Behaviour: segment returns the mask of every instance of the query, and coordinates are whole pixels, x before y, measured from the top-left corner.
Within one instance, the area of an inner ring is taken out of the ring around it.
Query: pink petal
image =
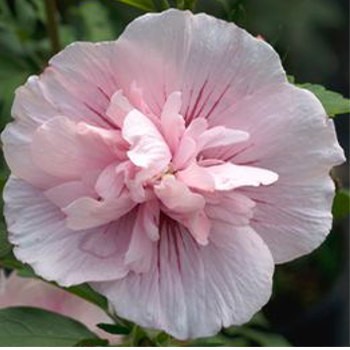
[[[120,128],[122,128],[124,120],[126,116],[130,111],[134,109],[133,107],[128,100],[123,94],[122,90],[117,90],[113,95],[111,99],[110,103],[106,112],[107,115],[114,124]]]
[[[31,146],[33,158],[37,166],[49,174],[68,180],[73,180],[81,178],[84,173],[89,171],[102,169],[117,158],[113,150],[113,145],[118,139],[118,134],[112,131],[94,127],[84,123],[75,123],[64,117],[56,117],[45,123],[35,132]]]
[[[251,186],[270,185],[278,180],[278,175],[271,171],[264,169],[255,167],[245,166],[240,166],[227,162],[220,165],[212,166],[205,168],[209,174],[213,177],[215,184],[215,189],[220,190],[231,190],[239,187],[246,186]]]
[[[185,130],[185,122],[183,118],[179,113],[181,106],[181,92],[173,92],[167,99],[162,111],[161,116],[161,120],[162,130],[165,138],[170,149],[174,152],[177,147],[181,137]]]
[[[205,132],[208,127],[208,123],[206,119],[202,118],[197,118],[190,122],[189,126],[187,127],[184,135],[193,139],[197,141],[200,136]]]
[[[235,117],[222,116],[220,122],[231,128],[243,129],[250,133],[250,139],[255,141],[248,147],[244,147],[232,158],[233,162],[242,163],[252,163],[256,166],[272,170],[279,174],[279,180],[272,186],[246,190],[247,195],[256,201],[256,219],[253,223],[255,229],[262,237],[268,245],[272,252],[276,262],[281,263],[293,259],[310,252],[320,245],[329,232],[331,225],[331,209],[334,192],[334,186],[328,174],[332,167],[343,162],[344,155],[337,141],[333,121],[328,119],[322,105],[311,93],[289,85],[285,85],[274,89],[263,90],[259,93],[241,101],[235,110],[230,111]]]
[[[200,150],[204,150],[208,148],[219,147],[226,146],[245,141],[249,139],[249,134],[243,131],[231,129],[220,126],[209,129],[202,133],[198,139],[198,147]]]
[[[59,207],[64,208],[72,202],[81,197],[88,196],[92,196],[92,197],[96,196],[96,193],[84,183],[80,181],[72,181],[70,182],[66,182],[60,185],[53,187],[48,190],[44,192],[45,196],[53,203]]]
[[[104,281],[122,277],[126,275],[128,271],[124,264],[123,255],[127,248],[130,234],[132,229],[133,213],[112,224],[89,230],[73,231],[67,228],[64,216],[61,211],[44,196],[41,191],[21,180],[11,177],[4,190],[5,212],[10,241],[15,245],[14,252],[16,256],[20,261],[30,264],[38,275],[49,281],[57,281],[60,285],[67,286],[94,281]]]
[[[50,101],[54,101],[61,114],[67,115],[71,119],[83,120],[97,126],[109,128],[114,127],[106,113],[110,100],[114,92],[120,89],[117,79],[117,74],[114,67],[114,61],[116,46],[115,42],[96,43],[78,42],[70,45],[50,60],[50,65],[40,77],[40,82],[46,98]]]
[[[143,168],[154,167],[161,170],[167,166],[171,158],[171,154],[168,147],[160,133],[151,121],[145,116],[137,110],[132,110],[126,117],[123,125],[122,134],[125,140],[129,142],[131,146],[131,150],[127,152],[128,155],[131,161],[136,165]]]
[[[176,172],[176,178],[186,184],[187,186],[201,190],[208,191],[212,191],[215,189],[215,185],[213,177],[207,172],[205,168],[199,166],[194,162],[186,168],[186,169]]]
[[[108,298],[118,315],[136,322],[144,327],[162,329],[179,339],[197,338],[216,334],[223,327],[245,323],[268,301],[271,293],[273,262],[270,252],[260,237],[250,228],[234,228],[230,226],[217,224],[213,230],[216,234],[215,240],[206,246],[199,246],[182,227],[170,223],[163,225],[158,253],[149,271],[142,274],[129,273],[126,277],[117,281],[93,284],[93,286]]]
[[[154,188],[155,193],[162,202],[170,211],[174,211],[176,213],[184,214],[197,211],[203,209],[205,202],[204,198],[201,195],[191,192],[185,184],[179,181],[172,175],[167,175],[169,176],[164,177],[159,185],[155,185]]]
[[[245,194],[256,201],[256,207],[254,211],[254,218],[251,224],[254,228],[265,241],[272,253],[276,263],[282,263],[296,258],[309,253],[318,247],[326,238],[332,227],[332,216],[331,212],[335,189],[333,180],[326,178],[314,179],[313,183],[308,183],[297,185],[292,187],[287,183],[281,183],[277,182],[273,189],[264,191],[244,190]]]
[[[125,187],[124,182],[124,175],[122,172],[118,172],[118,163],[113,163],[105,168],[99,175],[95,185],[95,189],[99,196],[105,199],[114,199],[119,197],[124,187]]]
[[[210,242],[208,240],[211,228],[211,223],[203,209],[193,214],[184,216],[184,218],[179,220],[180,224],[181,223],[187,228],[198,244],[202,245],[206,245]]]
[[[138,84],[144,92],[144,98],[154,113],[160,113],[160,109],[164,104],[166,98],[172,91],[182,91],[183,109],[180,114],[185,116],[186,122],[199,117],[206,117],[210,115],[218,115],[243,97],[271,84],[281,83],[286,81],[284,72],[277,54],[266,42],[258,40],[232,23],[227,23],[203,14],[193,15],[189,12],[180,12],[173,9],[160,14],[141,17],[131,23],[118,41],[115,59],[119,64],[115,73],[120,78],[121,86],[129,86],[136,75]],[[163,28],[162,35],[159,35],[159,28]],[[126,75],[125,72],[134,72]]]
[[[26,180],[27,182],[44,189],[57,185],[61,182],[61,179],[47,173],[38,168],[32,157],[31,146],[31,142],[33,131],[32,127],[16,121],[7,125],[1,136],[2,145],[5,159],[12,173],[18,177]]]
[[[195,141],[191,138],[186,136],[182,137],[182,138],[173,158],[172,161],[173,166],[178,170],[186,168],[195,158],[197,154],[197,145]]]
[[[131,269],[137,273],[143,273],[149,271],[153,260],[155,251],[154,250],[155,246],[153,241],[158,240],[159,238],[159,206],[157,201],[151,201],[154,203],[147,202],[144,204],[140,205],[134,226],[130,243],[129,248],[125,256],[125,262]]]
[[[240,226],[244,226],[249,225],[253,216],[253,211],[256,203],[247,196],[243,194],[236,191],[226,191],[220,193],[216,198],[216,203],[208,203],[206,206],[206,212],[209,218],[213,220],[225,223],[229,225]]]
[[[67,222],[67,227],[73,230],[82,230],[97,227],[117,220],[130,211],[136,204],[135,202],[131,200],[129,194],[125,192],[122,192],[119,197],[109,199],[102,201],[97,200],[90,197],[83,197],[76,200],[61,210],[67,215],[66,224]]]

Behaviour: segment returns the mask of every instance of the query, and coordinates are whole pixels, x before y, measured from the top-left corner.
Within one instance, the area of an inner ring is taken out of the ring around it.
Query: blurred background
[[[349,194],[348,163],[334,170],[333,176],[340,189],[334,207],[335,220],[333,229],[326,242],[311,255],[277,267],[273,298],[251,325],[250,332],[241,337],[250,339],[241,345],[271,345],[282,336],[291,344],[297,346],[349,346]],[[235,22],[255,35],[259,35],[274,46],[281,56],[286,71],[299,83],[307,82],[320,84],[349,98],[349,0],[259,0],[198,0],[195,12],[205,12],[220,18]],[[0,0],[0,125],[1,131],[10,118],[10,111],[15,88],[22,84],[29,75],[40,73],[53,53],[71,42],[79,40],[96,41],[116,39],[128,23],[143,12],[114,0],[59,0],[55,11],[58,24],[57,33],[47,26],[48,18],[45,0]],[[336,125],[340,143],[349,157],[349,116],[344,115],[336,117]],[[1,158],[0,176],[2,188],[8,173],[4,162]],[[227,331],[226,336],[237,337],[237,333]],[[267,327],[274,336],[265,334]]]

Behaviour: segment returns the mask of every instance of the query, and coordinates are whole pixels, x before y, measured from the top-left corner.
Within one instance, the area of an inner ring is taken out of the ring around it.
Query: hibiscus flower
[[[12,173],[5,189],[5,215],[14,252],[18,259],[31,265],[39,276],[66,286],[87,282],[108,298],[117,314],[145,327],[161,329],[180,339],[208,336],[217,333],[223,327],[245,323],[269,300],[274,264],[289,261],[310,252],[320,245],[330,230],[332,221],[331,208],[335,187],[329,175],[330,168],[344,161],[343,153],[337,141],[333,123],[314,94],[289,84],[278,56],[270,45],[233,24],[202,14],[170,10],[159,14],[148,14],[133,21],[117,41],[97,43],[73,43],[50,60],[49,67],[39,76],[31,76],[25,85],[17,90],[12,112],[15,120],[2,133],[5,156]]]

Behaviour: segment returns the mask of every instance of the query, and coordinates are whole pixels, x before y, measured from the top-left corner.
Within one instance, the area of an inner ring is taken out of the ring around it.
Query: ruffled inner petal
[[[136,110],[132,110],[126,117],[123,125],[122,134],[125,140],[129,142],[131,148],[127,153],[131,161],[136,165],[142,168],[155,168],[161,170],[167,167],[171,159],[171,153],[165,141],[159,131],[149,119],[140,112]]]
[[[215,189],[220,190],[232,190],[236,188],[246,186],[251,186],[270,185],[278,180],[278,174],[269,170],[264,169],[256,167],[245,166],[232,164],[233,163],[226,162],[226,163],[218,165],[205,168],[208,173],[213,177],[215,184]]]
[[[107,165],[116,160],[116,154],[114,150],[120,140],[120,134],[116,131],[104,129],[92,126],[82,122],[76,123],[64,116],[60,116],[52,119],[40,126],[34,134],[31,146],[32,156],[38,168],[48,173],[66,180],[71,180],[80,179],[84,173],[104,169]]]

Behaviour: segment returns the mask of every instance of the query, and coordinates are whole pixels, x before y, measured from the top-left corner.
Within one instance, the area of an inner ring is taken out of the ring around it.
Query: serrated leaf
[[[350,191],[344,189],[337,192],[334,199],[332,211],[334,218],[334,219],[339,220],[346,218],[350,213]]]
[[[117,1],[134,7],[145,11],[155,11],[156,9],[152,0],[115,0]]]
[[[97,339],[99,338],[84,325],[77,321],[62,315],[41,309],[28,307],[14,307],[0,310],[0,344],[2,347],[9,346],[16,346],[20,347],[29,346],[73,346],[81,341],[85,339]]]
[[[308,83],[302,84],[296,84],[298,87],[306,89],[310,91],[315,94],[318,99],[320,100],[328,115],[328,116],[333,117],[337,115],[342,114],[350,113],[350,100],[344,97],[339,93],[327,89],[321,85],[314,84]]]

